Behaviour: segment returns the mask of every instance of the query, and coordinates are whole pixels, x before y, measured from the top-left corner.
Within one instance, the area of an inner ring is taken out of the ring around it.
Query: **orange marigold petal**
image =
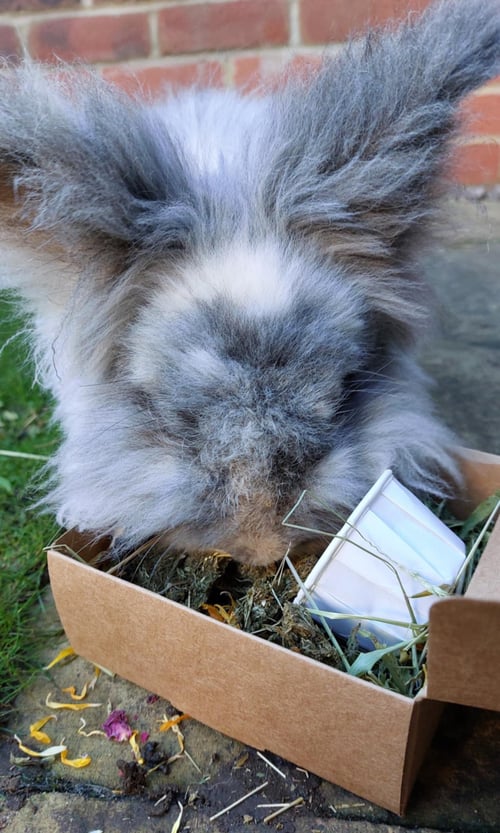
[[[83,700],[87,696],[88,688],[88,683],[85,683],[82,690],[80,694],[76,693],[76,686],[71,686],[62,689],[62,693],[69,693],[72,699],[78,701]]]
[[[159,731],[167,731],[173,726],[177,725],[182,721],[186,719],[190,719],[190,715],[186,714],[177,715],[170,719],[168,719],[161,723],[160,728],[159,726]]]

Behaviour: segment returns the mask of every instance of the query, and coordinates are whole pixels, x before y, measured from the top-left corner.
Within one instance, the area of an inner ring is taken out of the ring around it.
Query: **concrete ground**
[[[500,829],[500,714],[455,706],[448,707],[418,778],[406,815],[401,818],[268,754],[267,759],[281,771],[281,776],[258,753],[189,719],[177,724],[184,740],[173,730],[158,732],[162,716],[173,714],[170,705],[122,679],[101,675],[86,702],[100,702],[100,708],[61,713],[44,728],[57,744],[64,737],[72,759],[88,753],[93,761],[85,768],[71,768],[60,763],[28,761],[10,734],[0,739],[0,830],[9,833],[120,833],[125,830],[146,833],[213,831],[281,830],[285,833],[399,833],[406,829],[463,833],[498,833]],[[463,444],[500,454],[500,202],[471,203],[462,200],[449,202],[450,229],[440,240],[433,254],[426,257],[425,268],[441,305],[442,330],[427,349],[424,362],[436,379],[436,401],[447,422],[457,431]],[[48,712],[45,697],[68,701],[61,689],[73,685],[79,690],[94,674],[92,666],[80,657],[42,673],[27,692],[19,698],[9,726],[26,744],[42,748],[29,738],[29,725]],[[131,746],[99,736],[78,734],[100,727],[109,707],[125,711],[132,726],[150,737],[148,768],[160,767],[144,779],[134,760]],[[212,821],[210,817],[267,780],[268,786],[231,811]],[[274,810],[257,805],[299,800],[296,806],[266,824],[263,819]],[[39,627],[54,630],[58,626],[49,591]],[[65,636],[48,643],[45,661],[54,655]],[[165,766],[163,761],[179,752],[183,742],[187,754]],[[305,742],[307,737],[307,715],[296,716],[304,722]],[[184,813],[177,824],[181,805]]]

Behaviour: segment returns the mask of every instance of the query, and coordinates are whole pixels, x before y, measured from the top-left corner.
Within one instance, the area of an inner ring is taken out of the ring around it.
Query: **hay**
[[[360,653],[356,627],[348,640],[334,639],[327,624],[315,621],[306,607],[292,603],[298,591],[298,583],[305,580],[318,559],[308,554],[295,557],[286,567],[285,561],[264,567],[242,566],[223,553],[188,553],[162,549],[157,538],[138,549],[138,558],[128,556],[112,568],[114,573],[124,579],[233,626],[338,669],[344,669],[376,684],[410,697],[415,696],[425,683],[426,627],[406,646],[398,645],[393,649],[377,645],[374,652]],[[498,511],[498,495],[487,499],[466,522],[456,519],[445,502],[430,507],[466,544],[469,554],[460,591],[464,592],[489,537],[495,506]]]

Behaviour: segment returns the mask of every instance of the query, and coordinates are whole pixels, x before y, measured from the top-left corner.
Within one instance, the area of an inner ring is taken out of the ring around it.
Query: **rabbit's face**
[[[150,518],[150,534],[165,532],[165,539],[190,549],[223,548],[237,559],[262,564],[283,556],[289,546],[310,535],[283,526],[282,521],[312,477],[317,465],[334,447],[342,448],[357,416],[352,399],[359,394],[359,373],[374,361],[366,304],[339,269],[332,294],[332,266],[305,252],[269,239],[259,244],[237,240],[220,247],[219,252],[187,258],[172,272],[157,267],[157,286],[122,332],[120,357],[115,370],[117,391],[128,398],[135,415],[120,429],[135,436],[125,436],[122,449],[115,449],[116,468],[121,469],[132,450],[145,487],[143,500],[129,516],[130,528],[122,519],[123,496],[118,495],[117,524],[126,535]],[[111,439],[108,431],[95,438],[107,457]],[[123,484],[123,475],[117,470],[116,479]],[[176,512],[172,513],[174,491]]]

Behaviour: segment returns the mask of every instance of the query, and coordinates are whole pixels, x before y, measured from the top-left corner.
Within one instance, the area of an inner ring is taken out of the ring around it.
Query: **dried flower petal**
[[[48,744],[52,742],[50,738],[45,732],[40,731],[44,725],[51,720],[57,720],[56,716],[52,715],[49,715],[30,725],[30,737],[42,743]]]
[[[129,739],[129,743],[131,746],[136,760],[139,765],[144,765],[144,759],[141,753],[137,739],[138,733],[137,729],[132,733]]]
[[[66,765],[75,768],[82,768],[88,766],[91,762],[90,756],[85,756],[75,759],[67,759],[67,750],[65,747],[63,752],[61,750],[61,762]]]
[[[30,730],[30,737],[41,743],[46,744],[51,744],[52,740],[46,733],[42,731]]]
[[[55,755],[59,754],[66,750],[66,746],[62,745],[54,746],[44,750],[42,752],[34,750],[24,745],[18,736],[14,735],[15,740],[18,744],[20,750],[31,757],[43,758],[47,757],[51,757]]]
[[[94,689],[98,679],[101,673],[101,669],[96,666],[94,668],[94,675],[88,684],[88,690],[91,691]]]
[[[177,737],[181,753],[184,753],[185,750],[184,737],[181,731],[178,726],[179,725],[175,725],[171,727],[173,732],[174,732]]]
[[[132,730],[129,724],[127,715],[124,710],[114,709],[109,715],[105,722],[103,723],[102,728],[108,738],[120,742],[129,741],[132,734]]]
[[[217,608],[221,605],[213,605],[205,603],[201,605],[201,609],[206,611],[210,617],[220,622],[226,621]]]
[[[60,651],[57,655],[48,665],[43,668],[43,670],[48,670],[60,662],[69,657],[76,657],[76,654],[74,650],[70,645]]]
[[[175,726],[185,719],[190,719],[190,715],[186,714],[176,715],[173,718],[169,719],[165,717],[159,728],[159,732],[167,731],[174,726]]]
[[[69,693],[71,698],[78,701],[83,700],[87,696],[88,690],[88,683],[85,683],[82,690],[80,694],[76,694],[76,686],[71,686],[62,689],[62,693]]]
[[[201,605],[201,609],[206,610],[209,616],[221,622],[237,627],[239,627],[235,612],[236,606],[233,600],[230,605],[226,605],[216,604],[214,605],[206,603]]]
[[[66,709],[75,711],[82,710],[89,708],[101,707],[103,705],[100,703],[61,703],[50,700],[52,694],[48,694],[45,702],[48,707],[54,709]]]
[[[78,730],[78,734],[82,735],[85,737],[90,737],[96,735],[106,736],[106,733],[104,731],[95,729],[87,732],[83,730],[85,730],[86,722],[83,717],[79,719],[81,724]]]

